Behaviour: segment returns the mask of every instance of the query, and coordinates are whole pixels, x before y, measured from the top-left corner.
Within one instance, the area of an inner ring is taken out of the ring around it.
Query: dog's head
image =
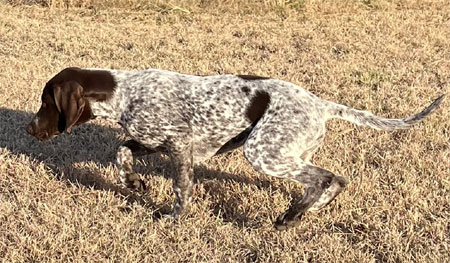
[[[89,103],[83,96],[83,88],[77,81],[67,81],[60,83],[48,83],[44,89],[41,98],[42,103],[40,108],[36,115],[25,130],[31,135],[42,141],[50,139],[64,132],[64,131],[69,132],[73,126],[86,122],[92,118],[92,111],[90,110]]]

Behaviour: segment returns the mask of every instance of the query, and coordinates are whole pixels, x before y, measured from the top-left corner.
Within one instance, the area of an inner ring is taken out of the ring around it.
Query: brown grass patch
[[[0,4],[0,145],[0,258],[5,262],[341,262],[449,262],[450,226],[450,113],[447,99],[438,112],[411,130],[389,133],[360,128],[341,121],[331,121],[325,144],[314,159],[315,163],[350,179],[350,184],[337,200],[322,211],[308,214],[298,228],[283,232],[275,232],[272,225],[274,218],[286,208],[291,197],[302,192],[301,186],[256,174],[238,151],[215,158],[196,168],[197,183],[193,203],[189,213],[177,224],[153,218],[158,212],[167,210],[173,201],[169,166],[165,156],[153,156],[141,159],[136,169],[146,177],[149,189],[143,200],[118,186],[114,155],[119,143],[126,139],[116,126],[99,121],[76,128],[71,135],[63,135],[50,142],[40,143],[29,137],[23,129],[39,106],[39,99],[44,83],[59,70],[68,66],[132,69],[159,68],[195,74],[231,73],[270,76],[294,82],[324,98],[391,117],[410,115],[425,106],[441,93],[449,93],[450,67],[450,20],[447,1],[256,1],[169,1],[101,1],[79,1],[35,1],[51,7],[16,5],[27,1],[3,1],[17,4]]]

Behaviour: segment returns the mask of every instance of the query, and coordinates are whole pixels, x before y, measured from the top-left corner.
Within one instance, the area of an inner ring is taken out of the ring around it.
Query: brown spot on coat
[[[236,136],[232,138],[223,145],[221,147],[216,153],[216,155],[224,153],[235,149],[243,145],[247,139],[250,134],[252,130],[256,124],[252,124],[252,125],[240,133]]]
[[[244,92],[247,96],[249,94],[250,90],[247,86],[242,86],[244,87],[241,87],[242,92]]]
[[[264,77],[252,75],[235,75],[238,77],[244,80],[252,81],[255,80],[260,80],[271,79],[268,77]]]
[[[254,97],[252,98],[249,106],[246,110],[246,117],[252,122],[256,122],[260,119],[267,109],[270,103],[270,96],[267,92],[263,91],[257,91]]]

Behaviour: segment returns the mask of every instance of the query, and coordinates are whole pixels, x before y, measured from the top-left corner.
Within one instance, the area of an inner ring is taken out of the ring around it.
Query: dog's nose
[[[31,135],[34,135],[34,130],[32,126],[32,124],[29,124],[26,129],[27,133]]]

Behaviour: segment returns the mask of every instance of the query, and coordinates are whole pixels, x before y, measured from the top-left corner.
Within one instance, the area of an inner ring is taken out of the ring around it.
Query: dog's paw
[[[161,220],[167,222],[178,222],[179,216],[173,211],[171,212],[161,212],[155,217],[157,220]]]
[[[141,180],[137,174],[134,174],[132,180],[126,180],[122,181],[122,184],[127,188],[131,190],[143,193],[145,192],[147,188],[144,181],[142,179]]]
[[[140,192],[143,193],[145,192],[147,188],[145,182],[141,179],[137,180],[136,180],[133,182],[134,188],[135,189]]]
[[[289,210],[278,216],[278,217],[274,224],[275,229],[281,231],[281,230],[285,230],[289,228],[295,227],[299,225],[303,214],[301,214],[292,218],[289,213]]]

